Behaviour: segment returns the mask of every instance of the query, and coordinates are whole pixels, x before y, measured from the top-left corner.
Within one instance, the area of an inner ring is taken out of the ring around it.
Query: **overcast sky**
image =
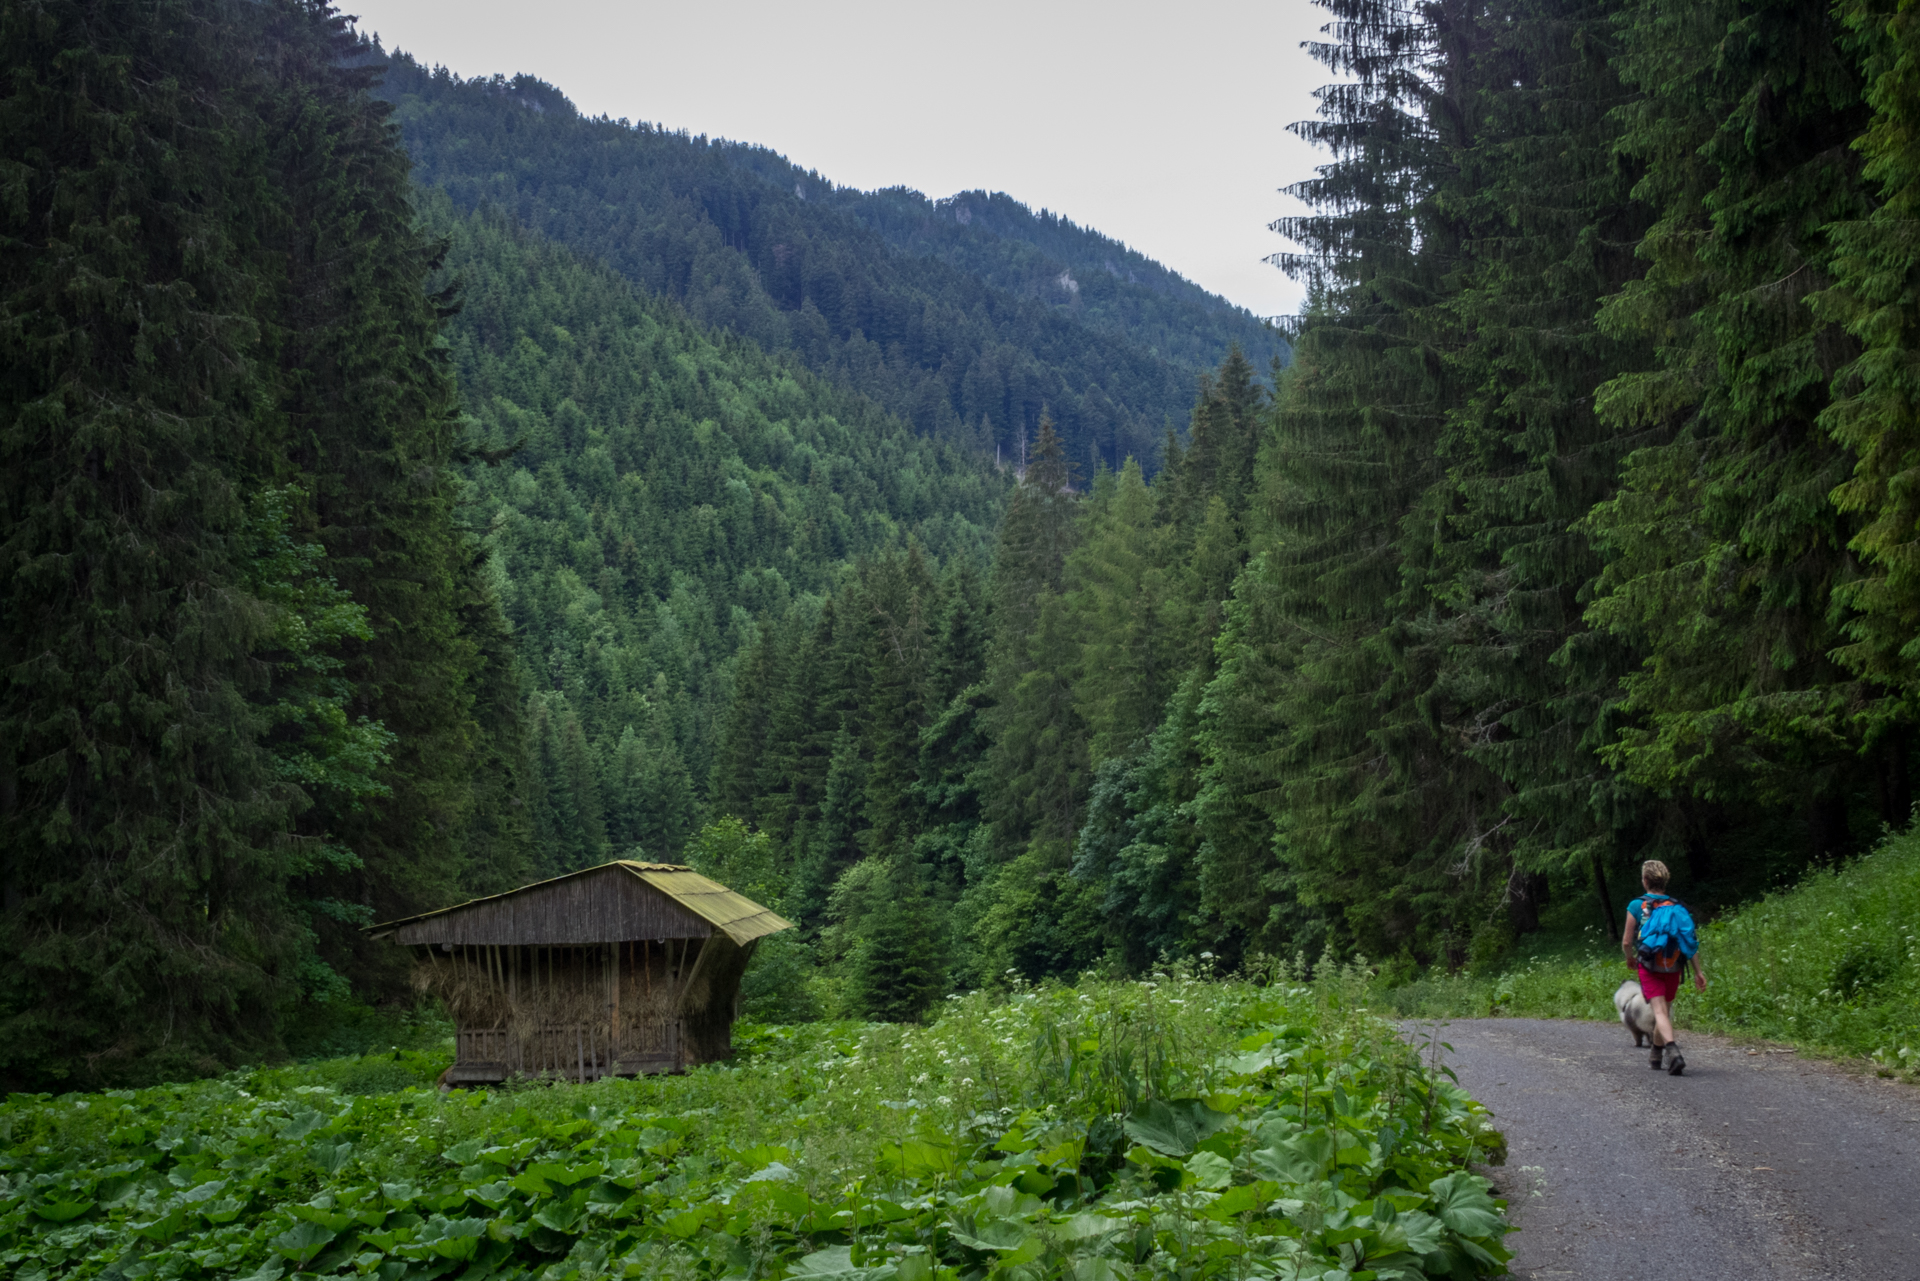
[[[649,121],[769,147],[837,183],[865,188],[906,185],[935,198],[974,188],[1000,191],[1113,236],[1260,315],[1297,311],[1301,291],[1262,258],[1284,245],[1266,224],[1300,207],[1276,189],[1310,174],[1316,155],[1284,127],[1316,110],[1310,92],[1328,77],[1299,47],[1327,18],[1307,0],[1067,3],[1062,0],[977,0],[973,3],[733,0],[727,4],[661,3],[657,0],[339,0],[387,45],[466,76],[529,73],[555,84],[586,113]]]

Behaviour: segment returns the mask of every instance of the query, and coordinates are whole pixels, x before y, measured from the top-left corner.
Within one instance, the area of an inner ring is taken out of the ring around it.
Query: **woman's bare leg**
[[[1671,1021],[1669,1001],[1664,997],[1657,996],[1650,999],[1649,1004],[1654,1015],[1656,1027],[1653,1041],[1656,1046],[1670,1043],[1675,1040],[1673,1026]]]

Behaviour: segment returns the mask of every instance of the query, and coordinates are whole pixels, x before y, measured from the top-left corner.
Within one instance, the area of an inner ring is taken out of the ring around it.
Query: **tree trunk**
[[[1850,842],[1849,823],[1845,794],[1837,789],[1815,797],[1809,805],[1809,828],[1814,860],[1824,863],[1833,863],[1843,856]]]
[[[1913,802],[1910,771],[1910,748],[1912,732],[1910,727],[1902,726],[1891,733],[1882,745],[1878,761],[1879,801],[1882,821],[1895,830],[1903,830],[1911,822]]]
[[[1549,903],[1549,879],[1544,873],[1530,872],[1515,867],[1510,875],[1507,886],[1507,901],[1510,923],[1516,936],[1537,932],[1540,927],[1539,912]]]
[[[1602,932],[1610,935],[1615,926],[1611,897],[1602,859],[1597,852],[1590,855],[1590,862],[1597,899],[1602,915]]]

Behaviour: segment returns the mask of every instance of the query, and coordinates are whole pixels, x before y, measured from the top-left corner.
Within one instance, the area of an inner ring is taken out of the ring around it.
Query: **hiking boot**
[[[1661,1070],[1663,1066],[1663,1056],[1665,1047],[1655,1043],[1649,1053],[1649,1065],[1652,1070]]]
[[[1678,1076],[1684,1073],[1685,1067],[1685,1060],[1676,1043],[1669,1043],[1667,1047],[1666,1070],[1669,1075]]]

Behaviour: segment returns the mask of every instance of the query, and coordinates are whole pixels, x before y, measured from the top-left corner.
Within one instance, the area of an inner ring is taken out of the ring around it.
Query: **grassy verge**
[[[1789,889],[1766,896],[1714,921],[1703,930],[1702,953],[1711,984],[1704,995],[1687,986],[1676,1008],[1681,1027],[1782,1040],[1821,1054],[1869,1059],[1881,1072],[1920,1076],[1920,833],[1890,835],[1873,852],[1837,870],[1814,872]],[[1431,976],[1379,993],[1375,1001],[1409,1017],[1469,1017],[1493,1015],[1614,1019],[1611,993],[1628,974],[1614,939],[1589,926],[1584,934],[1564,933],[1536,943],[1495,974]]]
[[[1468,1166],[1502,1154],[1485,1112],[1364,1008],[1365,977],[1333,974],[1310,986],[1283,972],[1258,981],[1212,981],[1178,971],[1136,983],[1104,982],[953,1000],[932,1027],[838,1024],[743,1029],[738,1059],[676,1077],[440,1094],[425,1085],[447,1054],[400,1051],[134,1092],[12,1097],[0,1110],[0,1274],[23,1281],[100,1277],[118,1281],[326,1276],[594,1281],[603,1277],[868,1277],[877,1280],[1291,1276],[1476,1277],[1502,1272],[1504,1209]]]

